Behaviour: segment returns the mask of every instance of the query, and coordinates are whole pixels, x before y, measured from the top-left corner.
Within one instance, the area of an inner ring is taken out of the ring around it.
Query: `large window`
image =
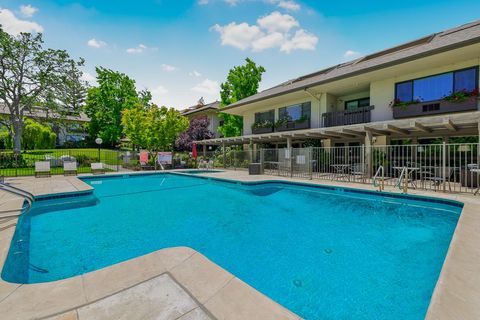
[[[285,107],[279,109],[279,119],[285,119],[290,121],[294,121],[302,119],[310,119],[311,109],[311,103],[309,102],[305,102],[307,103],[298,104]]]
[[[427,77],[403,82],[396,84],[395,98],[401,102],[420,101],[425,102],[439,100],[455,92],[464,91],[472,91],[478,88],[478,70],[477,66],[472,68],[464,69]]]
[[[345,103],[345,110],[350,111],[352,111],[362,107],[368,107],[370,104],[370,98],[362,98],[360,99],[353,100],[347,101]]]
[[[265,122],[269,122],[274,123],[275,114],[274,110],[270,110],[268,111],[255,113],[255,121],[256,123]]]

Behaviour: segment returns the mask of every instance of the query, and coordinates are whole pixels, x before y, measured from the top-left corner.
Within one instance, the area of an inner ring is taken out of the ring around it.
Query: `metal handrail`
[[[384,189],[384,182],[385,178],[384,173],[384,168],[383,166],[379,166],[376,173],[373,178],[373,186],[379,188],[379,191],[383,191]],[[377,183],[380,173],[382,174],[381,177],[381,184],[377,184]]]
[[[2,184],[0,181],[0,189],[12,194],[22,197],[27,201],[27,207],[22,207],[22,212],[31,208],[35,199],[34,195],[31,193],[27,191],[7,184],[3,182]],[[4,211],[0,211],[0,213],[8,213],[17,211],[19,210],[2,210]]]
[[[397,187],[401,190],[403,189],[403,193],[407,193],[408,187],[408,169],[407,167],[403,167],[398,180],[396,184],[396,188]],[[402,186],[403,184],[403,187]]]

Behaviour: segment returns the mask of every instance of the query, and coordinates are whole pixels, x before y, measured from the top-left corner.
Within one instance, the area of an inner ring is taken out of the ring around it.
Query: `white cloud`
[[[239,0],[224,0],[224,2],[225,2],[231,6],[235,6],[241,1]]]
[[[98,48],[105,47],[107,45],[106,42],[93,38],[87,41],[87,45],[94,48]]]
[[[290,31],[293,27],[299,27],[299,23],[296,19],[291,16],[287,14],[282,14],[276,11],[268,15],[260,18],[257,20],[257,24],[263,29],[264,29],[268,32],[286,32]]]
[[[200,77],[201,75],[202,74],[195,70],[191,72],[190,71],[189,76],[197,77]]]
[[[6,32],[12,35],[17,35],[23,32],[29,33],[38,32],[36,33],[43,32],[43,27],[40,25],[34,22],[23,20],[17,18],[11,10],[5,9],[0,8],[0,23]]]
[[[287,14],[282,14],[277,11],[258,19],[256,25],[250,25],[244,22],[239,24],[232,22],[225,26],[221,26],[217,24],[210,29],[220,34],[221,44],[235,47],[244,50],[261,51],[272,48],[277,48],[283,52],[289,53],[295,50],[314,50],[318,42],[318,37],[301,28],[299,22],[291,16]]]
[[[137,47],[131,48],[129,48],[125,51],[128,53],[132,54],[136,54],[143,53],[147,48],[148,47],[143,44],[139,44]]]
[[[20,7],[20,11],[23,16],[29,18],[33,16],[39,9],[34,7],[29,4],[27,5],[21,5]]]
[[[301,29],[296,31],[294,36],[290,39],[289,39],[282,45],[280,50],[289,53],[294,50],[315,50],[318,39],[315,35],[311,34],[304,30]]]
[[[220,86],[218,82],[213,80],[207,79],[205,79],[205,80],[193,87],[191,90],[200,93],[210,95],[217,95],[220,91]]]
[[[177,68],[174,66],[166,64],[162,64],[161,66],[162,70],[168,72],[172,72],[176,70]]]
[[[91,74],[87,72],[83,72],[81,77],[80,79],[87,82],[92,85],[96,83],[96,77]]]
[[[361,53],[353,50],[347,50],[343,55],[343,57],[349,59],[353,59],[361,56]]]
[[[168,89],[161,85],[158,85],[158,86],[151,90],[150,91],[152,95],[153,101],[158,104],[161,105],[165,104],[165,96],[168,92]]]
[[[262,33],[259,27],[254,25],[252,26],[246,23],[242,23],[238,24],[235,21],[225,26],[214,25],[212,29],[220,33],[222,45],[228,45],[244,50],[251,47],[252,42],[256,40],[261,37]]]
[[[280,1],[279,0],[277,5],[281,8],[292,11],[299,11],[301,7],[299,4],[294,1],[284,0]]]
[[[267,34],[259,38],[252,43],[252,50],[255,51],[262,51],[266,49],[275,47],[279,47],[283,44],[285,40],[285,36],[281,33],[279,32],[275,32],[273,33]]]

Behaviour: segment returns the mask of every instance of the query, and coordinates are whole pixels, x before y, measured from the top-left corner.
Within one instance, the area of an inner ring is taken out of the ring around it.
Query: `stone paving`
[[[164,249],[102,269],[67,279],[47,283],[33,284],[13,284],[0,280],[0,319],[115,319],[179,319],[183,320],[198,319],[301,319],[296,315],[284,308],[192,249],[184,247]],[[436,193],[413,190],[412,194],[441,197],[462,201],[465,205],[428,310],[427,319],[480,319],[480,238],[480,198],[469,195]],[[26,189],[37,196],[45,194],[88,191],[92,188],[75,177],[54,176],[50,178],[13,178],[6,180],[13,185]],[[245,171],[226,171],[202,174],[207,177],[245,181],[284,180],[323,184],[372,190],[369,185],[316,180],[312,181],[268,176],[249,176]],[[0,268],[3,266],[16,225],[16,218],[0,219]],[[23,201],[17,197],[0,193],[0,208],[20,208]],[[399,192],[393,189],[386,191]]]

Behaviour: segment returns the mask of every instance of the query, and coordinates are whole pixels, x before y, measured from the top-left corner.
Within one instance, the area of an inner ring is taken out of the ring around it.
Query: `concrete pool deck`
[[[116,319],[120,318],[134,319],[300,319],[300,317],[281,306],[209,260],[201,254],[189,248],[181,247],[164,249],[98,270],[71,278],[47,283],[31,284],[13,284],[0,280],[0,319]],[[458,194],[449,194],[409,190],[410,194],[438,197],[460,201],[465,204],[454,235],[428,310],[426,319],[480,319],[480,231],[480,197]],[[25,177],[6,179],[12,185],[23,188],[38,196],[49,194],[89,191],[91,187],[75,177],[54,176],[50,178]],[[268,176],[249,176],[245,171],[224,171],[195,175],[243,181],[279,180],[372,190],[372,186],[352,183],[284,178]],[[16,218],[0,219],[0,268],[2,268],[15,230]],[[17,209],[21,207],[22,199],[0,192],[0,208]],[[385,191],[398,192],[392,189]]]

